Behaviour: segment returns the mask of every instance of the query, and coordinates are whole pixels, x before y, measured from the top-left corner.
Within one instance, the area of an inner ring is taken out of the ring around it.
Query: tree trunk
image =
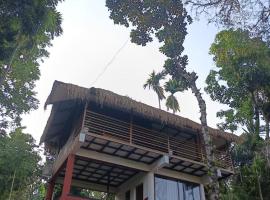
[[[261,187],[259,174],[258,173],[256,169],[256,176],[258,187],[258,191],[260,199],[261,200],[263,200],[263,197]]]
[[[254,92],[251,92],[251,97],[254,111],[255,119],[255,130],[254,130],[257,137],[259,137],[260,131],[260,115],[259,110],[256,99]]]
[[[16,168],[13,175],[13,177],[11,187],[10,189],[9,200],[11,200],[11,196],[13,189],[15,177],[16,173]]]
[[[207,122],[206,104],[196,84],[197,77],[195,73],[193,72],[191,73],[187,72],[185,68],[181,66],[181,63],[178,63],[177,69],[178,71],[178,75],[179,75],[185,78],[188,82],[192,92],[195,96],[197,100],[201,114],[200,119],[202,127],[202,131],[204,142],[206,154],[206,161],[209,177],[209,199],[212,200],[218,200],[219,198],[219,185],[218,180],[217,169],[215,165],[215,161],[214,157],[212,140],[209,134]]]
[[[161,109],[161,102],[159,97],[158,97],[159,109]]]

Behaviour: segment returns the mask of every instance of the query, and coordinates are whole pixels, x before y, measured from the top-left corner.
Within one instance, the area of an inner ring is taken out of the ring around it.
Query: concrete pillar
[[[148,172],[146,176],[146,182],[145,180],[146,188],[145,186],[146,190],[146,195],[147,193],[146,197],[148,197],[148,200],[153,200],[155,199],[154,182],[154,173],[152,172]]]
[[[200,184],[200,188],[201,200],[205,200],[205,196],[204,185],[202,184]]]

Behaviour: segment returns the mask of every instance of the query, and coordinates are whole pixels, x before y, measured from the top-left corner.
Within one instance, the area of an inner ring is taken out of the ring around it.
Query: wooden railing
[[[220,151],[216,150],[214,152],[214,156],[216,161],[216,165],[221,168],[227,169],[233,171],[233,163],[230,155],[229,152],[224,151]]]
[[[109,136],[119,140],[125,142],[139,146],[144,147],[168,154],[169,154],[173,157],[177,157],[184,158],[198,162],[204,163],[205,160],[204,147],[201,143],[201,141],[198,136],[194,141],[187,140],[170,136],[165,133],[160,132],[145,128],[132,123],[132,119],[130,122],[125,122],[121,120],[87,110],[85,117],[84,125],[89,129],[89,132],[96,134],[105,136]],[[230,155],[223,152],[216,152],[215,155],[219,164],[219,166],[225,169],[231,169],[231,159]]]

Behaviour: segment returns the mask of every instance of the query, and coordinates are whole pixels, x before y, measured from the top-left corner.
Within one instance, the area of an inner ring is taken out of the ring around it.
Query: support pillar
[[[154,173],[152,172],[148,172],[146,176],[146,180],[145,182],[147,190],[147,196],[143,198],[145,199],[152,200],[156,199],[155,198],[155,190],[154,186],[155,184],[154,179],[155,181]]]
[[[45,200],[52,200],[53,193],[55,184],[55,180],[53,179],[49,181],[48,184],[47,189],[46,196]]]
[[[204,185],[202,184],[200,184],[200,188],[201,200],[205,200],[206,199],[205,196]]]
[[[73,171],[74,166],[75,156],[74,154],[70,154],[68,157],[67,162],[65,174],[63,185],[63,188],[61,196],[61,200],[67,199],[65,198],[69,195],[71,186]]]

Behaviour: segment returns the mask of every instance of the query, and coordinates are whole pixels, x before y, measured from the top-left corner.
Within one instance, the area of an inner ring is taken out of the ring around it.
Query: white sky
[[[49,115],[50,109],[44,111],[43,106],[46,99],[50,92],[54,80],[57,80],[86,87],[92,86],[106,89],[122,95],[126,95],[134,99],[156,107],[158,107],[158,103],[156,95],[153,91],[144,90],[142,86],[150,73],[154,70],[159,71],[162,67],[165,57],[158,51],[159,45],[157,42],[152,43],[145,47],[138,46],[129,42],[108,68],[95,85],[90,85],[100,73],[116,52],[124,43],[129,37],[129,30],[122,26],[114,25],[105,6],[105,1],[87,0],[66,0],[58,6],[58,10],[62,13],[64,34],[53,41],[53,47],[49,48],[50,57],[41,64],[41,78],[37,83],[36,91],[38,92],[37,98],[40,100],[40,106],[38,110],[34,111],[23,117],[23,125],[27,127],[26,132],[31,133],[38,142],[39,140]],[[186,53],[189,57],[189,68],[195,71],[199,76],[197,83],[201,89],[205,86],[205,79],[211,68],[214,67],[212,57],[208,54],[210,45],[214,40],[217,29],[211,25],[207,25],[206,21],[202,20],[201,22],[196,21],[189,27],[188,34],[185,44]],[[195,97],[189,92],[177,94],[179,100],[181,112],[177,114],[199,122],[199,109]],[[208,122],[210,126],[215,127],[220,120],[216,117],[216,112],[224,106],[210,100],[207,94],[203,94],[207,104]],[[162,108],[166,110],[164,100]]]

